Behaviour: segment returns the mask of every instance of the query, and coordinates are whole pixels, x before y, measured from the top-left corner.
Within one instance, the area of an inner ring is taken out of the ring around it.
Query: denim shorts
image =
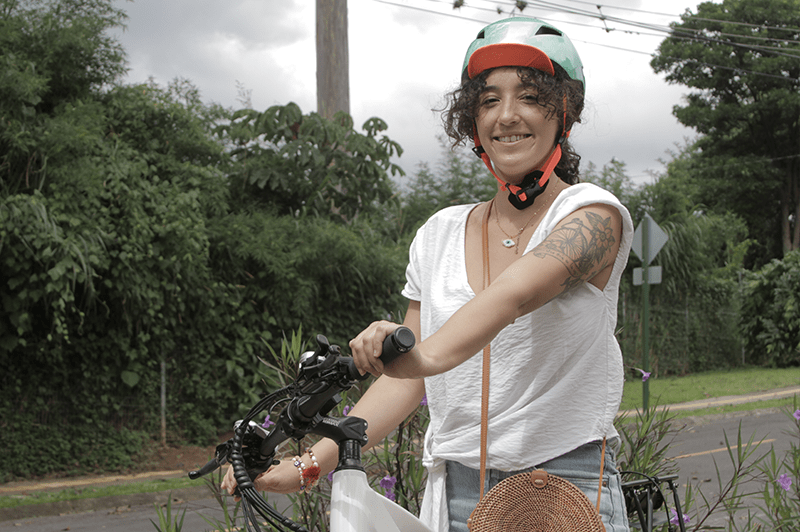
[[[593,505],[596,504],[599,481],[600,457],[603,442],[591,442],[572,451],[538,466],[549,473],[563,478],[573,483],[585,493]],[[446,461],[447,476],[446,485],[450,532],[468,532],[467,519],[478,503],[479,495],[480,471],[453,461]],[[621,477],[616,468],[615,452],[607,444],[604,471],[604,479],[601,497],[600,515],[607,532],[628,532],[629,528],[621,485]],[[501,481],[519,473],[528,472],[535,468],[509,472],[487,469],[486,474],[486,492]]]

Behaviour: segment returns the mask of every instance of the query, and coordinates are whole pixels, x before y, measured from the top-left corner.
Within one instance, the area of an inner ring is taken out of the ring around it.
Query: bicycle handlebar
[[[316,339],[318,346],[315,351],[304,353],[300,358],[297,378],[292,384],[265,396],[252,407],[246,416],[234,425],[234,437],[217,446],[214,457],[200,469],[189,473],[189,477],[194,480],[212,472],[230,460],[238,486],[237,490],[255,509],[276,526],[272,519],[293,530],[303,530],[267,504],[255,490],[252,480],[276,463],[277,448],[288,439],[301,439],[311,433],[334,439],[338,444],[344,441],[355,441],[363,447],[367,443],[366,422],[357,418],[340,419],[327,417],[328,413],[342,400],[339,394],[369,377],[369,373],[361,375],[351,357],[342,355],[339,347],[330,344],[325,336],[319,334]],[[384,339],[383,350],[380,358],[385,365],[415,347],[414,333],[406,327],[400,327]],[[270,411],[278,402],[285,401],[287,397],[291,397],[278,416],[276,423],[269,432],[251,420],[264,410]]]

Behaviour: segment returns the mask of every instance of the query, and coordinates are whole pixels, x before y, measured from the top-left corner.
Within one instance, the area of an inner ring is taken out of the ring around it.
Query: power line
[[[564,10],[564,12],[586,16],[600,19],[605,23],[606,20],[622,24],[630,25],[656,31],[662,31],[673,36],[685,37],[715,44],[722,44],[777,55],[795,58],[800,57],[794,54],[786,53],[785,49],[773,47],[743,44],[702,35],[699,32],[693,33],[688,32],[683,28],[678,29],[674,27],[668,28],[659,25],[628,20],[617,17],[611,17],[600,14],[595,14],[591,12],[581,11],[570,8]],[[549,8],[557,8],[560,6],[551,2],[543,1],[535,1],[528,4],[545,6]]]
[[[750,46],[693,34],[676,35],[674,30],[665,26],[629,21],[615,17],[604,17],[604,19],[619,23],[632,25],[654,30],[682,40],[697,40],[719,44],[724,44],[773,55],[780,55],[792,58],[798,58],[798,55],[777,52],[770,50],[766,47]],[[800,81],[796,78],[753,71],[745,69],[701,62],[697,60],[671,57],[666,58],[678,61],[692,61],[707,67],[734,71],[744,74],[749,74],[790,81]],[[590,17],[596,19],[600,19],[602,15],[571,8],[566,10],[560,5],[544,1],[528,2],[528,7],[532,5],[551,11]],[[488,24],[488,21],[419,7],[408,4],[401,4],[384,0],[373,0],[380,3],[459,19]],[[577,42],[614,49],[622,51],[655,57],[654,53],[576,39],[571,39]],[[584,24],[572,21],[560,21],[566,24],[570,24],[599,29],[604,29],[594,25]],[[427,0],[432,2],[451,4],[446,0]],[[486,8],[476,7],[469,7],[474,10],[493,11]],[[628,33],[624,30],[610,29],[606,28],[605,31],[621,31]]]
[[[673,14],[656,12],[627,7],[622,7],[606,4],[599,4],[595,2],[591,2],[582,0],[564,0],[566,1],[579,4],[588,5],[599,8],[608,9],[612,9],[642,13],[675,18],[680,18],[685,14]],[[778,30],[783,31],[791,31],[796,33],[800,32],[800,28],[790,27],[770,26],[737,21],[714,19],[698,17],[694,14],[690,14],[692,19],[710,22],[716,22],[733,25],[739,25],[749,27]],[[514,2],[510,2],[506,5],[514,5]],[[502,0],[498,0],[499,3],[503,3]]]
[[[653,36],[661,34],[670,34],[674,31],[672,27],[611,16],[603,14],[602,8],[622,10],[675,18],[681,18],[677,15],[593,3],[580,0],[567,0],[578,4],[591,5],[597,8],[597,12],[567,6],[563,4],[544,1],[531,1],[527,3],[527,7],[536,7],[547,10],[597,19],[603,22],[608,21],[639,27],[659,32],[659,34],[646,34]],[[800,33],[800,28],[780,27],[768,26],[739,22],[700,18],[692,15],[692,20],[701,20],[733,25],[739,25],[764,29],[774,29],[792,31]],[[792,39],[782,39],[771,37],[764,37],[722,32],[713,32],[717,35],[737,38],[779,43],[790,42],[799,42]],[[691,28],[681,28],[682,31],[699,33],[704,30],[698,30]],[[430,1],[451,4],[449,0],[428,0]],[[625,31],[606,27],[606,31]],[[504,4],[510,7],[515,7],[515,2]],[[489,9],[470,6],[472,9],[489,10]],[[768,49],[785,50],[785,48],[776,48],[762,47]],[[644,34],[640,32],[625,32],[634,33]],[[719,41],[723,44],[728,41]]]

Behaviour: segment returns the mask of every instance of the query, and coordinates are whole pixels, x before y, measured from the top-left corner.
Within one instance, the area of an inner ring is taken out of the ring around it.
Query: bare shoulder
[[[570,275],[563,285],[565,290],[580,283],[593,279],[597,274],[613,265],[619,248],[622,230],[622,217],[618,209],[611,205],[599,203],[586,206],[571,213],[562,220],[541,244],[532,251],[539,258],[555,258],[565,266]]]

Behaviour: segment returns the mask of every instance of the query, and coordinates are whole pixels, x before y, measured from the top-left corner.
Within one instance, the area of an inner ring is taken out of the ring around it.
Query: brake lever
[[[217,445],[214,458],[213,458],[198,470],[189,472],[188,475],[190,479],[195,480],[214,471],[227,462],[232,440],[229,439],[227,442]]]

